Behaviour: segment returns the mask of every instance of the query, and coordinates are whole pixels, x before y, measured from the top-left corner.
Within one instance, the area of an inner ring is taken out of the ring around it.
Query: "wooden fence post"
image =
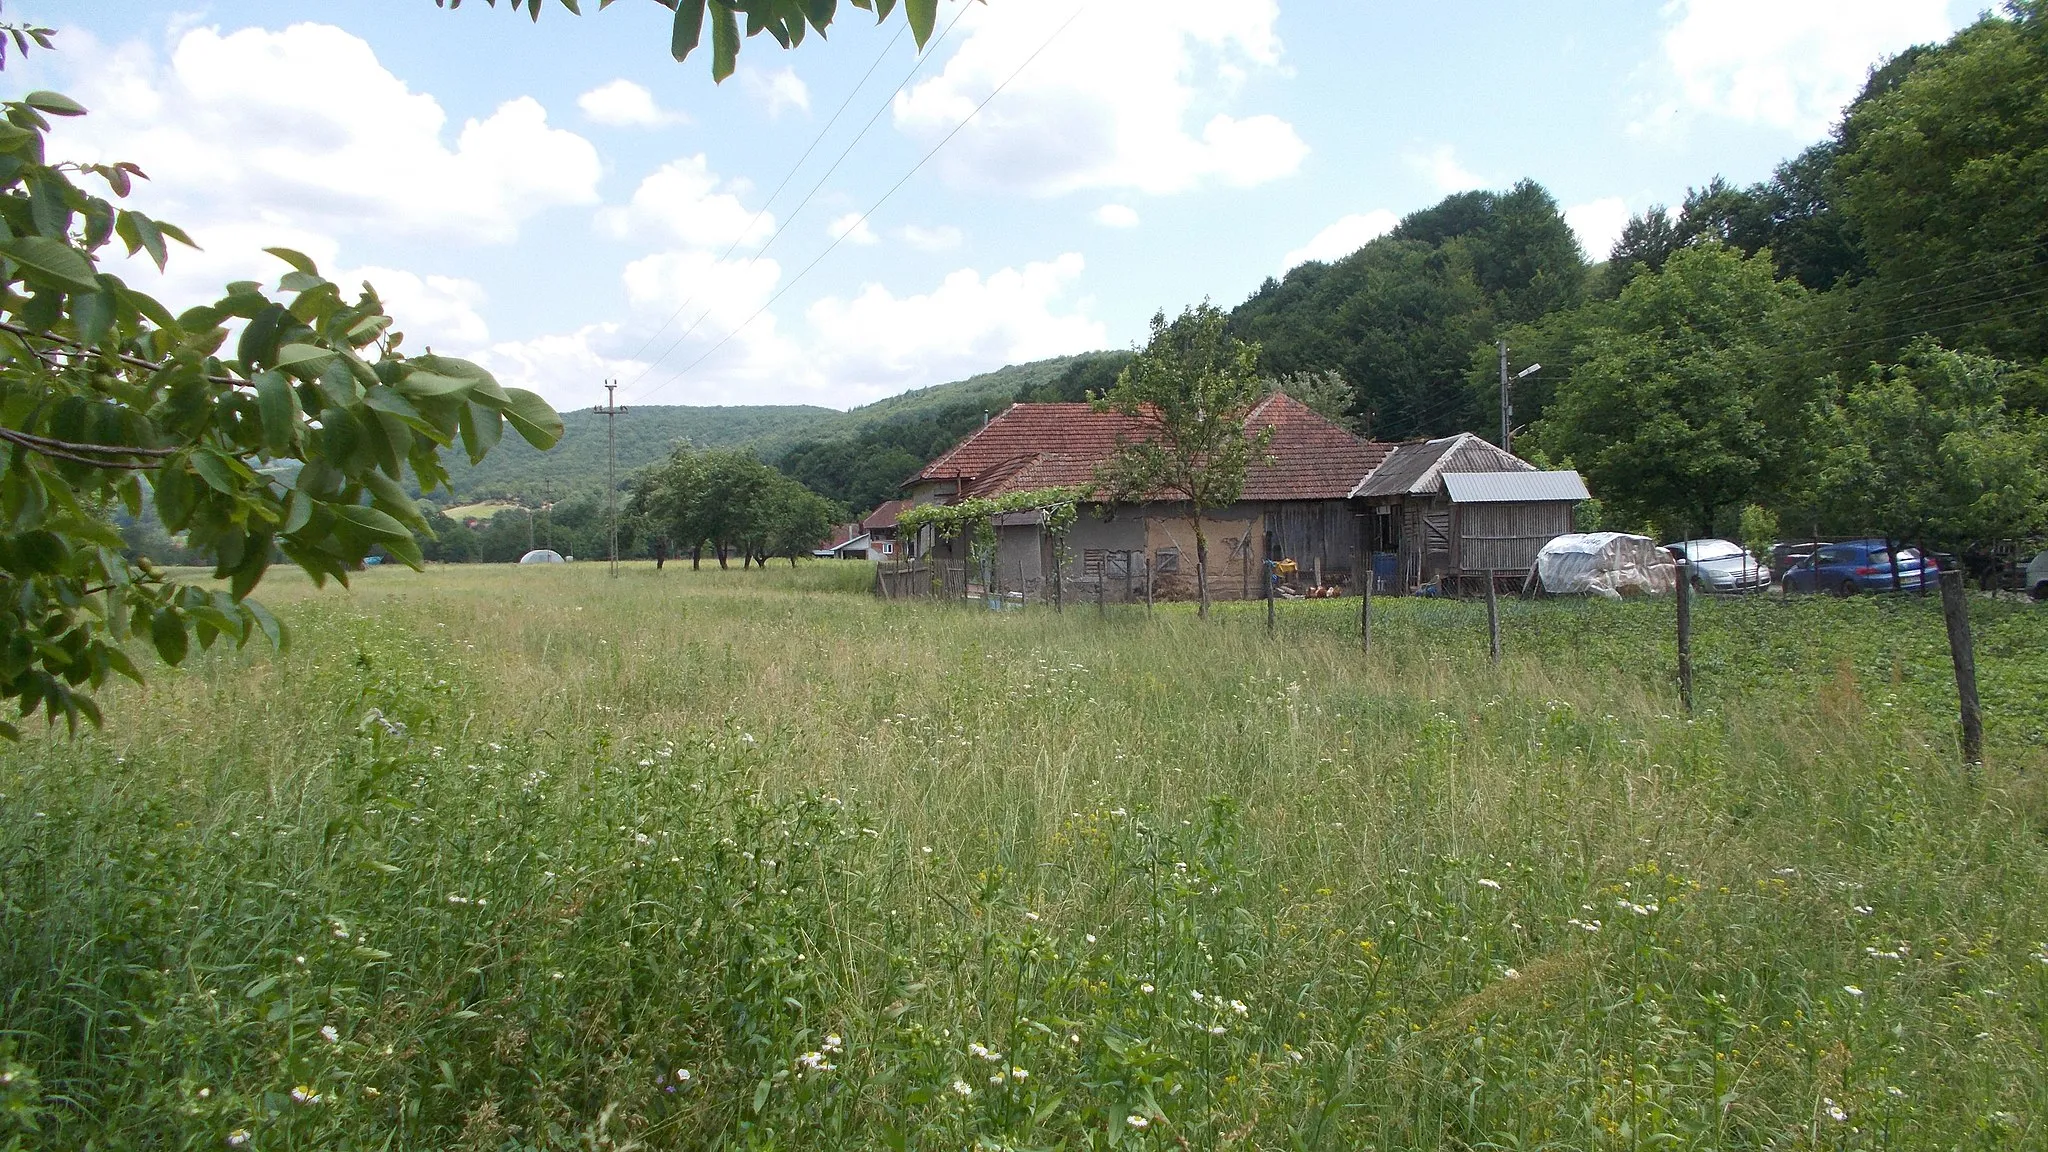
[[[1369,657],[1371,651],[1372,631],[1371,615],[1372,611],[1372,596],[1375,577],[1368,554],[1366,568],[1362,586],[1361,627],[1361,640],[1363,653]]]
[[[1500,623],[1495,582],[1495,570],[1489,569],[1485,572],[1486,586],[1486,601],[1488,617],[1489,645],[1491,662],[1497,665],[1501,658],[1502,651]]]
[[[1105,593],[1107,581],[1107,560],[1105,551],[1103,563],[1098,570],[1098,576],[1096,584],[1096,600],[1099,618],[1106,618]]]
[[[1275,587],[1276,566],[1274,561],[1269,559],[1263,562],[1263,571],[1265,583],[1266,621],[1269,636],[1275,632],[1276,622]]]
[[[1982,764],[1982,732],[1981,713],[1974,666],[1974,650],[1962,573],[1958,568],[1943,571],[1940,577],[1943,612],[1958,691],[1963,757],[1967,765]]]
[[[1689,562],[1681,560],[1678,564],[1677,601],[1677,653],[1679,686],[1683,705],[1689,715],[1693,710],[1693,673],[1691,655],[1691,575]]]
[[[1153,557],[1149,552],[1146,557],[1146,604],[1149,616],[1154,606],[1155,600],[1155,584],[1156,576]]]

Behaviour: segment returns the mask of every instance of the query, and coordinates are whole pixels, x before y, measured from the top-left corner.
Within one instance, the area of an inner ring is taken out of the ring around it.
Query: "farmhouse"
[[[1456,594],[1482,587],[1488,573],[1519,583],[1544,543],[1573,529],[1573,509],[1590,494],[1576,471],[1543,471],[1468,432],[1451,437],[1396,445],[1351,491],[1373,559],[1374,589],[1403,593],[1434,585]]]
[[[1212,598],[1235,599],[1260,596],[1264,559],[1293,559],[1305,580],[1348,586],[1357,563],[1358,523],[1349,496],[1360,479],[1373,471],[1392,446],[1360,439],[1290,397],[1276,393],[1261,401],[1245,419],[1248,430],[1274,430],[1264,458],[1252,462],[1240,500],[1203,513]],[[995,518],[997,549],[989,570],[973,578],[1034,598],[1047,596],[1052,573],[1060,571],[1078,595],[1118,600],[1152,593],[1163,599],[1196,596],[1194,522],[1186,502],[1161,499],[1134,503],[1108,502],[1089,505],[1067,534],[1062,563],[1042,512],[1012,513]],[[1093,490],[1098,468],[1112,459],[1120,444],[1143,441],[1153,433],[1150,421],[1078,403],[1022,403],[1013,405],[932,463],[905,485],[911,504],[947,503],[1069,485]],[[927,528],[915,554],[954,562],[966,559],[968,541],[934,539]]]

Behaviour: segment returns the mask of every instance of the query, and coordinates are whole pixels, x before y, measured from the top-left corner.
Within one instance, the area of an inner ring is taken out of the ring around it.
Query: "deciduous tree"
[[[1249,463],[1270,444],[1272,429],[1247,429],[1246,418],[1265,392],[1258,370],[1260,347],[1228,335],[1224,314],[1206,301],[1185,311],[1170,324],[1163,313],[1154,314],[1148,345],[1122,370],[1110,392],[1094,401],[1097,410],[1113,410],[1137,419],[1145,431],[1121,445],[1099,478],[1112,497],[1125,500],[1178,499],[1190,505],[1195,539],[1199,615],[1207,617],[1209,602],[1204,512],[1232,504],[1242,493]]]

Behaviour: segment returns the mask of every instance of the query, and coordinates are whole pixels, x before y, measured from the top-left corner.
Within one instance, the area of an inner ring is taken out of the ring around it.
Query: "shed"
[[[1462,578],[1488,572],[1526,574],[1546,542],[1574,530],[1574,509],[1590,495],[1577,471],[1560,471],[1452,473],[1443,476],[1444,491],[1453,512],[1451,568]]]
[[[1376,588],[1401,593],[1434,584],[1457,590],[1488,572],[1526,573],[1544,542],[1572,529],[1572,507],[1588,493],[1576,472],[1545,472],[1474,435],[1462,435],[1400,444],[1351,490],[1352,503],[1363,520],[1363,539],[1372,553]]]

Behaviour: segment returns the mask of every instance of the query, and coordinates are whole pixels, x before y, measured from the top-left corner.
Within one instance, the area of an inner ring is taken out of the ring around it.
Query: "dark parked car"
[[[1805,560],[1783,571],[1779,576],[1789,590],[1801,592],[1822,591],[1845,596],[1865,592],[1886,592],[1894,589],[1893,566],[1887,555],[1887,543],[1879,539],[1864,539],[1824,545]],[[1931,586],[1939,582],[1940,566],[1934,560],[1924,559],[1917,549],[1902,547],[1895,551],[1897,572],[1896,588],[1915,591],[1925,584]]]

